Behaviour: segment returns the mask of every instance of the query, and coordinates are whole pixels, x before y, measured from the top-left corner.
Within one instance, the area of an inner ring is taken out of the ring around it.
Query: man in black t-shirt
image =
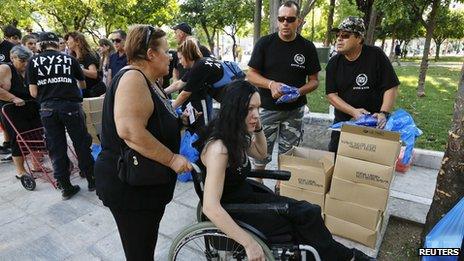
[[[279,136],[279,154],[285,153],[300,142],[304,109],[307,102],[306,95],[318,88],[318,73],[321,69],[314,44],[297,33],[297,29],[303,21],[299,17],[299,7],[297,3],[289,0],[279,7],[278,16],[278,32],[263,37],[256,43],[249,64],[247,79],[260,90],[262,110],[260,114],[263,128],[268,144],[268,157],[262,161],[255,160],[255,168],[264,169],[266,164],[270,162],[275,141]],[[284,85],[292,86],[298,89],[298,97],[285,103],[276,104],[277,99],[283,95],[281,88]]]
[[[388,58],[380,48],[363,44],[365,31],[364,23],[361,18],[353,17],[348,17],[336,28],[333,31],[337,33],[337,40],[336,45],[338,54],[331,58],[327,64],[326,73],[326,90],[327,98],[331,104],[335,107],[335,118],[334,123],[360,118],[362,115],[373,113],[373,116],[377,118],[379,128],[383,128],[392,109],[397,95],[397,88],[400,83],[396,74]],[[340,133],[337,131],[332,131],[331,140],[329,146],[329,150],[333,152],[337,152]]]
[[[62,189],[62,196],[64,200],[69,199],[80,190],[79,186],[70,184],[69,159],[67,155],[67,149],[66,130],[71,139],[77,156],[79,168],[86,175],[89,191],[95,190],[95,182],[93,172],[94,161],[90,149],[92,139],[87,130],[83,111],[81,106],[82,98],[79,87],[85,88],[84,74],[77,60],[73,57],[59,52],[59,38],[55,33],[45,32],[40,35],[40,45],[42,52],[30,60],[27,71],[30,93],[40,104],[40,114],[44,129],[50,157],[53,164],[54,175]]]

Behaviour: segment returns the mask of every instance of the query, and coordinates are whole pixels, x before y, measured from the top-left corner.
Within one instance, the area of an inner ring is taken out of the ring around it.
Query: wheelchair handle
[[[256,213],[271,212],[279,214],[288,214],[289,210],[289,206],[288,203],[262,203],[258,204],[224,204],[223,207],[227,212],[234,213]]]
[[[289,171],[281,170],[252,170],[248,175],[247,177],[261,178],[265,178],[277,180],[289,180],[291,176],[291,174]]]

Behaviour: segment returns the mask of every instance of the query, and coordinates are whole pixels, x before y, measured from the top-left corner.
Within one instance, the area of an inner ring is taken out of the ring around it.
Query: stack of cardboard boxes
[[[337,157],[330,190],[325,199],[325,224],[332,233],[361,243],[369,247],[374,248],[381,229],[383,217],[386,209],[389,196],[389,190],[393,175],[395,163],[400,149],[400,138],[399,133],[384,131],[379,129],[346,125],[342,127]]]
[[[96,97],[92,98],[84,98],[82,104],[83,109],[86,116],[86,120],[87,130],[92,137],[92,142],[98,144],[100,143],[98,136],[101,132],[102,120],[102,110],[104,97]]]
[[[282,182],[280,186],[280,194],[289,197],[299,200],[305,200],[311,203],[320,205],[323,213],[324,209],[325,195],[329,189],[334,167],[334,153],[299,147],[295,147],[286,153],[279,156],[279,169],[286,170],[291,172],[291,177],[289,181]]]

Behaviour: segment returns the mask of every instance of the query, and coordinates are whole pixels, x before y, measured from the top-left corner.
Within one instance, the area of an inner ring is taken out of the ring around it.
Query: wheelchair
[[[197,215],[198,223],[190,226],[185,229],[174,239],[169,251],[168,260],[205,260],[209,261],[230,260],[242,261],[247,259],[246,253],[244,247],[229,237],[219,229],[211,222],[207,220],[206,216],[201,212],[203,195],[204,176],[197,165],[193,164],[192,176],[195,190],[200,199],[197,210]],[[289,234],[280,235],[275,237],[267,237],[262,233],[247,223],[238,220],[234,220],[237,224],[249,233],[258,243],[262,247],[266,260],[274,261],[301,260],[310,260],[321,261],[320,257],[316,249],[311,246],[297,244],[292,241],[292,236]],[[264,203],[262,204],[224,204],[223,207],[229,213],[255,213],[258,215],[264,212],[283,213],[287,213],[289,208],[288,203]],[[256,170],[251,172],[248,177],[273,179],[278,180],[289,180],[291,174],[287,171]],[[266,193],[275,193],[262,184],[251,179],[247,179],[255,191]]]

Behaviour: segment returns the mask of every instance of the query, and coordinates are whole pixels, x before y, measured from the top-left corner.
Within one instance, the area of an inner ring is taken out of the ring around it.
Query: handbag
[[[106,86],[104,82],[103,81],[99,81],[99,82],[90,88],[89,89],[88,91],[89,97],[98,97],[102,95],[106,92]]]
[[[121,153],[118,162],[117,170],[119,179],[124,182],[130,185],[135,186],[160,185],[169,183],[175,176],[171,172],[169,168],[155,161],[145,157],[136,151],[130,148],[126,146],[121,146]]]

